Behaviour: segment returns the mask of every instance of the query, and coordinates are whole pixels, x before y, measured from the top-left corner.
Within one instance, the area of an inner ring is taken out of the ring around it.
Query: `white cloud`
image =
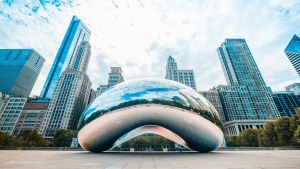
[[[92,36],[90,40],[92,47],[92,56],[88,71],[94,87],[107,82],[107,74],[110,66],[122,66],[126,80],[142,77],[157,77],[164,78],[167,57],[171,55],[175,57],[179,67],[183,69],[194,69],[198,90],[207,90],[217,85],[226,83],[222,69],[215,49],[227,38],[245,38],[267,84],[274,90],[283,90],[286,85],[300,80],[283,51],[293,34],[299,34],[300,3],[292,0],[287,2],[282,0],[272,1],[246,1],[240,0],[228,1],[224,0],[212,1],[186,1],[182,0],[172,1],[131,1],[127,0],[101,1],[88,0],[84,1],[48,1],[42,4],[36,1],[26,0],[22,1],[14,1],[10,6],[6,3],[0,3],[0,48],[33,48],[46,58],[46,62],[32,92],[38,96],[72,16],[77,15],[92,30]]]

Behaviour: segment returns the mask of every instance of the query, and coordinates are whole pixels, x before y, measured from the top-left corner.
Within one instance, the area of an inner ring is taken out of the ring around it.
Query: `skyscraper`
[[[122,75],[122,71],[121,67],[111,67],[111,72],[109,73],[108,82],[108,88],[109,88],[119,83],[124,82],[124,79]]]
[[[0,99],[3,104],[3,100],[4,100],[6,104],[3,106],[2,111],[1,113],[0,111],[0,130],[8,135],[12,135],[15,128],[18,120],[20,116],[22,110],[26,102],[27,98],[17,97],[11,97],[7,95],[6,96],[2,95],[1,94]]]
[[[286,91],[288,91],[292,92],[297,95],[300,95],[300,83],[294,83],[290,85],[285,87]]]
[[[75,16],[74,15],[65,35],[57,54],[53,63],[42,90],[40,96],[43,97],[51,98],[59,78],[61,74],[68,66],[75,55],[75,53],[77,49],[81,42],[90,40],[89,39],[91,34],[91,32],[85,25],[82,21]]]
[[[289,43],[284,51],[290,61],[300,77],[300,37],[296,35],[295,34]]]
[[[78,121],[81,114],[87,106],[89,99],[91,88],[91,83],[89,78],[86,72],[90,58],[91,52],[90,53],[91,48],[89,42],[83,41],[77,49],[68,66],[64,71],[60,77],[57,84],[52,97],[44,120],[40,132],[45,137],[50,138],[54,136],[56,132],[60,129],[67,129],[76,130]]]
[[[45,59],[33,49],[0,49],[0,92],[8,94],[12,96],[21,97],[28,97],[30,94],[38,76],[44,63]]]
[[[103,93],[108,89],[113,86],[119,83],[125,82],[124,81],[124,77],[123,79],[122,71],[121,67],[111,67],[111,71],[112,72],[108,73],[108,80],[107,85],[99,85],[99,87],[97,89],[96,95],[98,96]]]
[[[273,95],[273,99],[279,112],[281,116],[288,116],[290,117],[295,115],[295,113],[296,109],[300,107],[300,95],[296,95],[292,92],[284,91],[282,92],[274,92]]]
[[[166,74],[165,79],[168,79],[176,81],[186,85],[196,90],[196,86],[194,74],[193,70],[178,70],[176,61],[175,60],[172,56],[169,56],[167,63],[166,70]]]
[[[238,120],[243,120],[248,125],[252,121],[264,123],[266,121],[275,119],[280,116],[278,111],[272,98],[272,93],[270,88],[266,86],[266,85],[257,66],[245,40],[243,39],[226,39],[224,43],[217,50],[227,82],[229,87],[220,86],[218,89],[219,93],[221,91],[220,95],[224,110],[225,117],[232,117],[226,119],[227,121]],[[240,124],[236,126],[230,126],[236,129],[240,129],[240,125],[245,126],[246,125]],[[237,99],[238,96],[240,100],[234,101],[229,101],[233,99]],[[239,102],[242,102],[241,105],[234,105]],[[236,134],[237,134],[242,130],[237,130]],[[233,95],[235,92],[237,95]],[[250,120],[247,122],[244,120]],[[235,125],[233,122],[231,125]],[[225,126],[226,129],[226,123]]]

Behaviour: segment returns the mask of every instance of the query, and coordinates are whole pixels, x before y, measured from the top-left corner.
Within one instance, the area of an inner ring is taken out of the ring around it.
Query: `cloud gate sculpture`
[[[191,88],[180,83],[174,81],[162,79],[138,79],[121,83],[111,88],[96,98],[88,107],[82,115],[78,124],[78,139],[81,146],[86,150],[94,152],[101,152],[117,146],[137,136],[147,133],[152,133],[160,135],[193,150],[201,152],[208,152],[214,150],[220,146],[223,140],[223,127],[216,110],[206,99]]]

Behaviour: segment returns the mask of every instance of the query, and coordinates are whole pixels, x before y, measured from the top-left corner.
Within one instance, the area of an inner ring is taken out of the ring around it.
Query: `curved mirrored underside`
[[[114,147],[136,136],[149,132],[160,135],[191,149],[202,152],[209,152],[219,147],[223,139],[222,124],[219,119],[218,114],[214,107],[202,96],[189,87],[173,81],[161,79],[139,79],[118,84],[96,98],[88,107],[82,115],[78,124],[78,138],[79,142],[84,149],[94,152],[101,152]]]

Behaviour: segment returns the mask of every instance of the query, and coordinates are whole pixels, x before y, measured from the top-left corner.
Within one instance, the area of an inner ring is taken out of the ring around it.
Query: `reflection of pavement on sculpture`
[[[99,152],[104,151],[119,145],[139,135],[146,133],[154,133],[162,136],[191,149],[202,152],[208,152],[217,148],[221,145],[223,138],[222,125],[219,119],[218,114],[213,106],[202,96],[190,88],[182,84],[170,80],[152,79],[143,79],[141,80],[135,80],[122,83],[115,86],[95,99],[84,112],[80,119],[78,126],[79,131],[78,134],[79,143],[84,149],[95,152]]]

